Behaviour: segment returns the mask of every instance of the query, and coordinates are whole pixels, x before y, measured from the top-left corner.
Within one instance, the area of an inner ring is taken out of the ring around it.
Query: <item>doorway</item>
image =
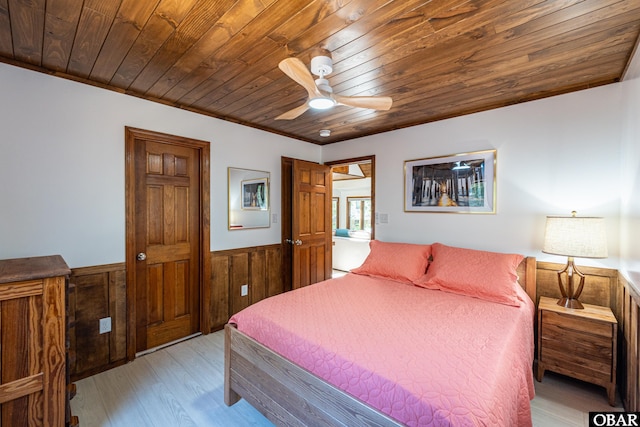
[[[209,332],[209,286],[204,286],[209,275],[209,143],[181,137],[126,127],[125,132],[126,175],[126,252],[127,296],[127,358],[132,361],[136,354],[202,332]]]
[[[375,155],[328,162],[326,164],[332,167],[332,222],[333,238],[332,265],[335,277],[361,265],[369,253],[369,243],[375,236]]]

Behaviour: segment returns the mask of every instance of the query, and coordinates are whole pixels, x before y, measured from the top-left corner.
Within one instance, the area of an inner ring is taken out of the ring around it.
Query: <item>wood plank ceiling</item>
[[[622,78],[640,34],[640,0],[396,0],[0,0],[0,61],[56,75],[321,145],[616,82]],[[308,93],[277,68],[280,60],[293,55],[307,64],[322,48],[331,52],[335,70],[328,78],[336,94],[350,96],[392,96],[392,108],[385,112],[341,106],[325,111],[309,110],[293,121],[273,120],[279,115],[306,102]],[[331,129],[330,137],[318,136],[321,129]]]

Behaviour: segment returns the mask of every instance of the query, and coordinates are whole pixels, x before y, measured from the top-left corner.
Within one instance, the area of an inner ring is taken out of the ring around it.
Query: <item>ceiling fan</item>
[[[279,68],[288,76],[306,89],[309,95],[309,100],[302,105],[284,113],[274,119],[279,120],[288,120],[295,119],[310,108],[323,110],[331,108],[336,105],[341,105],[378,110],[389,110],[392,104],[392,98],[384,96],[342,96],[334,94],[329,82],[325,77],[333,71],[332,59],[328,56],[321,55],[311,58],[311,72],[307,68],[302,61],[297,58],[286,58],[279,63]],[[320,78],[314,80],[312,72]]]

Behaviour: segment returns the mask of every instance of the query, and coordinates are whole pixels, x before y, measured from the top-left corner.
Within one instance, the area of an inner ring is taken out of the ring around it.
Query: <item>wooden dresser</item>
[[[0,425],[13,427],[30,426],[60,427],[69,424],[66,361],[66,332],[65,291],[70,270],[61,256],[53,256],[0,260],[0,359],[1,367],[0,390]]]
[[[602,386],[606,388],[610,406],[615,404],[616,385],[617,321],[611,310],[607,307],[584,304],[584,309],[570,309],[557,305],[557,300],[541,296],[538,308],[538,351],[537,380],[542,381],[545,370],[549,370]]]

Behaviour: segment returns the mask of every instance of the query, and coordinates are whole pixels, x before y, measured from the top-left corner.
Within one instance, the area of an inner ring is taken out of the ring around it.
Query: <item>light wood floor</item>
[[[146,427],[273,426],[270,422],[243,400],[231,407],[225,406],[223,400],[223,353],[224,335],[222,331],[204,336],[200,336],[140,357],[130,363],[77,382],[77,395],[71,402],[73,414],[79,416],[81,427],[131,426]],[[536,383],[536,396],[532,403],[533,426],[587,426],[588,411],[599,411],[622,410],[621,405],[614,409],[608,405],[604,389],[573,380],[548,372],[541,383]]]

